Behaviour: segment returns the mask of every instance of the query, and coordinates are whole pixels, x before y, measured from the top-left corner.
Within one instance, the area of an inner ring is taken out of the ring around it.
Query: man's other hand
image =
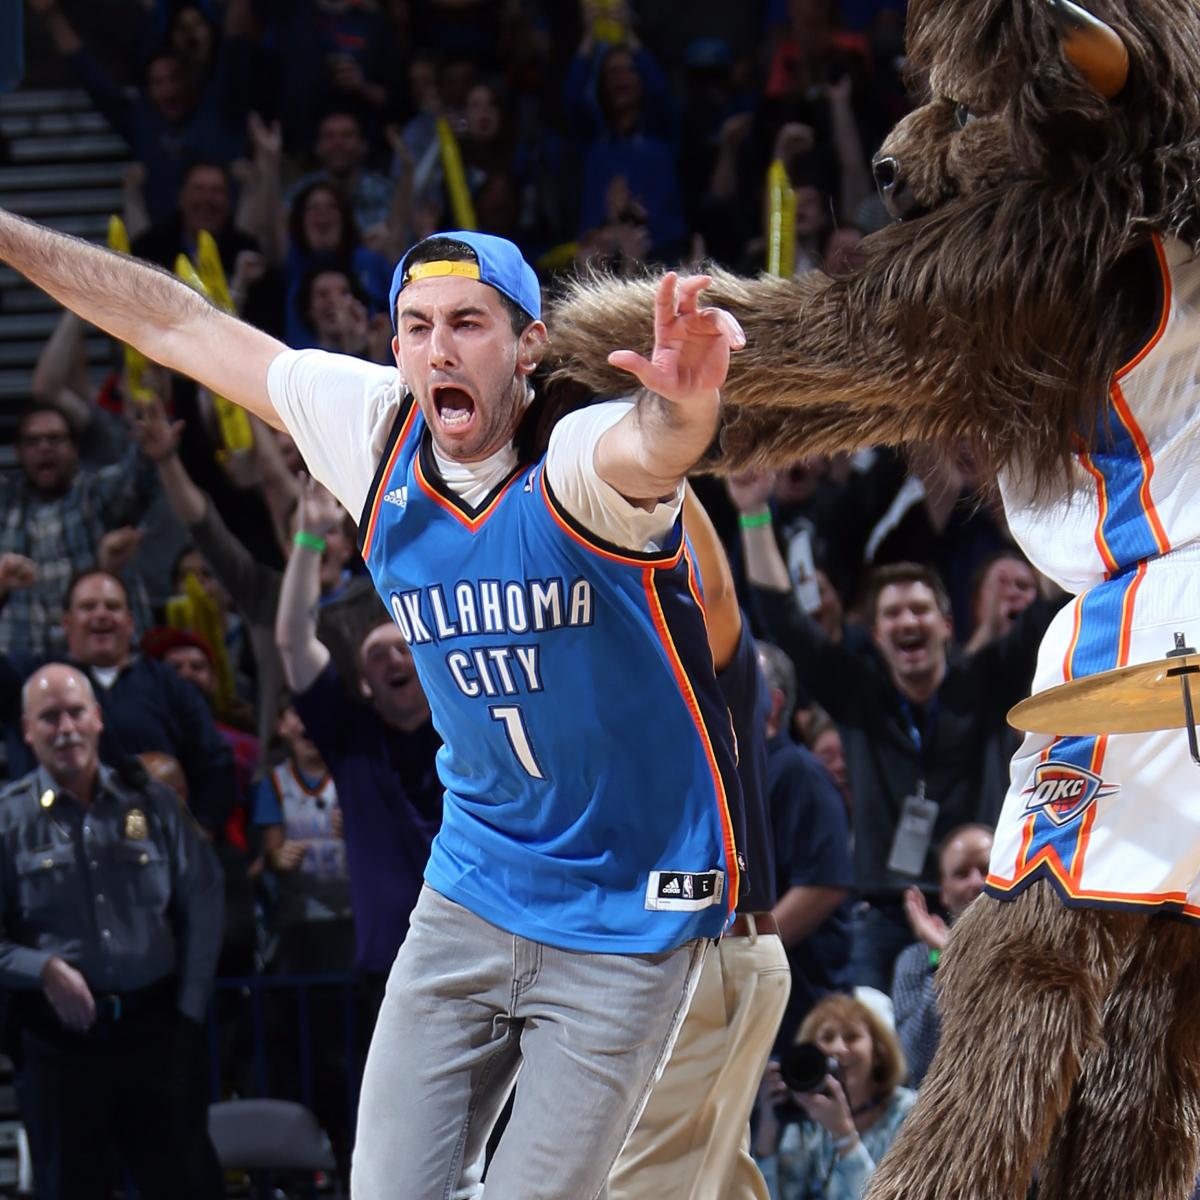
[[[95,1000],[86,981],[80,972],[59,957],[54,956],[46,964],[42,973],[42,988],[53,1009],[64,1026],[76,1032],[86,1032],[94,1024],[96,1013]]]

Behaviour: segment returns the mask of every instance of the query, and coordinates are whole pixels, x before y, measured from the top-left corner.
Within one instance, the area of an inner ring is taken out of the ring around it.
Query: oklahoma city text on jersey
[[[410,646],[438,643],[482,634],[493,635],[540,633],[555,629],[590,626],[593,621],[593,591],[587,578],[541,580],[483,581],[463,580],[446,589],[441,583],[390,594],[390,606],[397,624]],[[460,691],[468,697],[537,693],[543,690],[538,644],[454,648],[445,655],[446,666]]]

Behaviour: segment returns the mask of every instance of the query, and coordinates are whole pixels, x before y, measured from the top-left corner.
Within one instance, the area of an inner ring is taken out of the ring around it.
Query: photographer
[[[872,1010],[852,997],[833,993],[817,1003],[801,1025],[795,1044],[781,1061],[769,1063],[760,1092],[761,1113],[753,1149],[773,1200],[861,1200],[876,1164],[886,1152],[915,1099],[915,1092],[898,1085],[905,1075],[904,1057],[893,1030]]]

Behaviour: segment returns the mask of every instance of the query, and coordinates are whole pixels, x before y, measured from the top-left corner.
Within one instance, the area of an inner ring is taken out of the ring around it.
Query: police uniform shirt
[[[92,802],[86,809],[41,768],[0,791],[0,988],[40,989],[42,972],[50,957],[58,955],[81,972],[95,993],[122,993],[149,986],[175,973],[179,981],[178,1008],[196,1021],[203,1018],[221,944],[223,920],[223,885],[216,857],[170,790],[154,781],[133,787],[107,768],[101,766]]]

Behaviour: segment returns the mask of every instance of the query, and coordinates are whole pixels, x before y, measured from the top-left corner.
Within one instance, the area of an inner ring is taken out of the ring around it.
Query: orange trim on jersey
[[[687,567],[687,574],[689,589],[703,617],[706,629],[708,625],[707,609],[700,583],[698,568],[694,555],[685,542],[684,547],[684,557]]]
[[[653,624],[665,651],[676,681],[700,738],[717,797],[723,844],[730,887],[726,897],[728,913],[732,915],[736,908],[740,884],[737,853],[727,795],[714,750],[695,694],[671,635],[655,586],[655,577],[653,568],[643,566],[643,586]]]
[[[1032,841],[1037,813],[1030,813],[1026,818],[1023,826],[1021,843],[1019,847],[1016,862],[1015,878],[1022,878],[1026,872],[1026,866],[1030,845]],[[1049,754],[1050,746],[1043,753],[1041,761],[1045,761]]]
[[[687,573],[689,589],[700,611],[711,655],[712,646],[706,605],[701,591],[697,565],[692,554],[685,546],[684,558],[687,565]],[[716,669],[716,661],[713,657],[714,672]],[[736,731],[733,735],[736,749]],[[732,714],[730,714],[730,721],[732,730]]]
[[[1119,669],[1128,665],[1131,640],[1134,607],[1137,593],[1147,570],[1147,564],[1143,561],[1138,566],[1130,583],[1123,596],[1118,638],[1117,660],[1114,669]],[[1105,734],[1097,737],[1090,766],[1093,773],[1098,775],[1101,773],[1110,735]]]
[[[1026,821],[1014,884],[1025,878],[1044,862],[1054,872],[1057,878],[1077,888],[1081,878],[1092,826],[1096,818],[1096,807],[1094,803],[1082,817],[1071,854],[1071,860],[1069,868],[1064,864],[1057,848],[1051,844],[1044,845],[1031,860],[1026,861],[1036,812]]]
[[[540,487],[543,498],[554,521],[565,534],[580,545],[597,555],[611,561],[641,569],[649,567],[654,569],[673,568],[679,561],[684,551],[684,538],[680,537],[679,546],[670,554],[659,557],[629,557],[603,547],[593,542],[576,530],[563,516],[549,492],[543,468],[540,474]]]
[[[1169,904],[1181,905],[1183,914],[1192,917],[1200,917],[1200,906],[1187,903],[1187,892],[1182,891],[1158,893],[1133,893],[1087,890],[1076,887],[1065,874],[1055,869],[1055,862],[1047,859],[1047,865],[1064,891],[1073,899],[1084,901],[1109,902],[1141,907],[1153,907]],[[1011,891],[1023,881],[1024,874],[1010,879],[989,873],[985,881],[986,885],[998,891]]]
[[[1151,482],[1154,472],[1153,456],[1144,433],[1134,417],[1119,383],[1115,381],[1110,392],[1115,411],[1136,446],[1142,466],[1143,481],[1139,490],[1139,500],[1153,533],[1158,552],[1163,555],[1171,549],[1170,543],[1156,510],[1151,491]]]
[[[1096,484],[1099,512],[1094,534],[1094,540],[1098,551],[1107,571],[1111,574],[1119,570],[1119,564],[1108,545],[1104,535],[1104,526],[1108,512],[1108,498],[1106,481],[1102,473],[1095,467],[1086,451],[1078,452],[1081,465],[1092,477]]]
[[[1081,820],[1081,825],[1070,867],[1070,876],[1072,880],[1077,881],[1081,879],[1084,861],[1089,843],[1091,830],[1097,816],[1097,805],[1093,803]],[[1097,756],[1102,764],[1107,741],[1107,737],[1098,740],[1105,746],[1098,745],[1097,750],[1093,757],[1093,762],[1097,762]]]
[[[414,475],[418,484],[428,497],[453,516],[469,530],[473,533],[484,523],[517,480],[521,478],[521,472],[516,473],[491,500],[484,509],[470,517],[451,501],[439,492],[424,474],[419,451],[414,460]]]
[[[1147,562],[1143,561],[1138,564],[1131,582],[1123,598],[1118,650],[1117,667],[1127,667],[1131,641],[1133,610],[1136,597],[1147,571]]]
[[[1073,623],[1073,632],[1064,658],[1062,671],[1064,683],[1072,679],[1072,659],[1076,649],[1081,630],[1083,596],[1081,595],[1075,600]]]
[[[323,792],[331,777],[328,771],[322,776],[317,786],[313,787],[308,786],[296,766],[295,760],[289,758],[288,763],[294,781],[306,795],[317,797]]]
[[[1081,819],[1069,870],[1064,865],[1053,845],[1044,846],[1031,861],[1026,861],[1038,813],[1031,812],[1023,823],[1021,843],[1016,857],[1014,878],[1004,886],[1015,886],[1041,863],[1046,862],[1053,869],[1056,862],[1061,869],[1060,880],[1078,882],[1081,876],[1097,809],[1094,803]],[[1141,562],[1122,598],[1122,608],[1119,626],[1116,669],[1128,665],[1134,608],[1136,596],[1147,569],[1147,563]],[[1079,635],[1083,596],[1076,600],[1075,627],[1063,668],[1064,683],[1075,677],[1072,660]],[[1094,775],[1101,776],[1110,736],[1106,734],[1095,738],[1089,769]],[[1038,761],[1046,762],[1062,737],[1055,737],[1041,753]]]
[[[1172,285],[1169,266],[1161,236],[1156,233],[1151,237],[1161,275],[1163,294],[1163,302],[1158,326],[1155,333],[1142,349],[1127,363],[1117,369],[1114,379],[1118,381],[1140,364],[1155,347],[1162,338],[1168,325],[1172,300]]]
[[[368,557],[379,513],[396,460],[406,440],[419,407],[414,400],[396,438],[385,467],[379,478],[379,485],[371,509],[363,542],[361,554],[364,561]]]
[[[1016,859],[1016,878],[1023,877],[1027,870],[1027,857],[1033,837],[1037,816],[1037,812],[1030,812],[1023,822],[1022,837]],[[1072,635],[1063,662],[1062,671],[1064,683],[1072,679],[1072,659],[1080,636],[1082,605],[1082,595],[1075,600]],[[1056,736],[1044,747],[1039,756],[1039,764],[1047,762],[1054,748],[1062,739]]]

